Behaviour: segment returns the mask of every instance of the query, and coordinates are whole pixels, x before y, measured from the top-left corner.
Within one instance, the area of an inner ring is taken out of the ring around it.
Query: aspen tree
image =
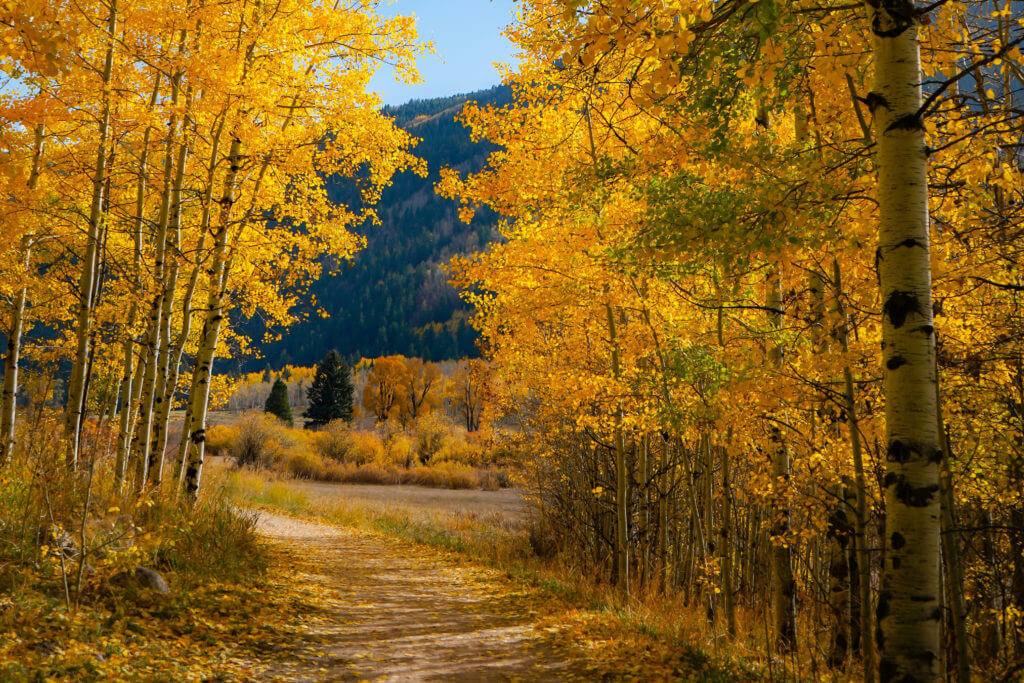
[[[5,356],[3,393],[0,402],[0,467],[4,466],[10,459],[13,453],[15,444],[15,425],[19,385],[18,384],[19,362],[28,290],[27,285],[19,288],[11,305],[11,316],[7,331],[7,352]],[[27,183],[28,190],[33,191],[37,188],[45,139],[45,129],[43,124],[37,124],[34,130],[34,139],[30,174]],[[20,249],[26,277],[31,269],[31,254],[34,236],[30,233],[23,237]]]
[[[176,353],[179,366],[182,352],[191,328],[191,303],[202,268],[203,250],[210,227],[213,212],[216,171],[218,166],[221,142],[227,119],[227,111],[223,111],[219,116],[210,148],[210,155],[207,163],[204,190],[201,201],[202,209],[199,225],[200,239],[195,263],[183,306],[183,324]],[[191,442],[192,418],[192,398],[197,388],[196,380],[197,375],[193,373],[179,441],[175,465],[175,490],[181,490],[189,446]]]
[[[186,494],[193,501],[198,495],[204,461],[206,418],[209,399],[213,360],[223,318],[223,306],[227,275],[227,241],[232,212],[236,199],[236,183],[242,161],[242,142],[236,135],[232,135],[232,141],[228,155],[228,169],[225,175],[219,215],[214,235],[214,245],[208,277],[208,303],[196,358],[188,409],[188,447],[186,452],[185,485]]]
[[[67,465],[76,469],[79,455],[82,416],[85,397],[87,364],[90,352],[89,344],[92,333],[91,327],[94,297],[98,276],[96,266],[102,222],[103,191],[107,181],[107,151],[111,109],[111,90],[118,23],[118,0],[110,0],[106,30],[107,40],[102,76],[103,91],[101,109],[98,119],[98,135],[92,181],[92,193],[86,241],[78,290],[78,313],[75,331],[77,346],[68,383],[68,392],[64,423],[64,434],[67,441]]]
[[[157,291],[150,303],[145,346],[145,369],[140,400],[138,424],[132,448],[132,457],[136,463],[136,484],[140,492],[152,478],[148,471],[156,459],[151,451],[155,437],[153,428],[155,412],[158,408],[158,398],[162,401],[163,387],[160,383],[166,374],[167,351],[164,342],[169,332],[169,317],[173,294],[172,276],[174,271],[168,260],[176,261],[174,251],[176,247],[170,225],[174,192],[179,116],[178,108],[183,72],[180,66],[171,77],[168,125],[164,145],[164,157],[159,211],[154,238],[153,280]],[[185,51],[187,33],[185,29],[180,29],[176,48],[178,57],[182,57]]]
[[[151,442],[148,453],[148,469],[150,483],[158,487],[161,482],[167,437],[167,422],[177,380],[177,360],[173,358],[171,343],[171,321],[179,270],[179,255],[181,240],[181,204],[183,200],[182,189],[189,146],[185,138],[190,122],[187,112],[182,123],[181,137],[170,198],[170,211],[165,254],[170,261],[162,294],[159,354],[157,365],[158,369],[155,387]],[[191,85],[186,96],[186,113],[191,105]],[[190,318],[190,311],[184,310],[185,314]],[[183,319],[182,326],[187,326]]]
[[[727,631],[730,636],[736,635],[735,606],[732,577],[733,569],[732,475],[729,449],[732,441],[732,430],[730,426],[723,445],[719,446],[719,455],[722,480],[722,509],[720,517],[719,546],[723,600]],[[714,280],[716,302],[715,325],[715,339],[720,350],[725,350],[724,317],[724,303],[722,286],[716,270]]]
[[[886,511],[885,563],[878,603],[879,676],[883,682],[901,680],[930,681],[939,678],[939,545],[940,535],[939,464],[943,456],[938,440],[930,255],[927,162],[921,107],[921,73],[916,6],[905,0],[869,0],[868,9],[874,41],[875,79],[870,100],[874,119],[879,210],[878,271],[883,313],[882,333],[886,428],[886,471],[884,479]]]
[[[116,448],[115,481],[118,491],[123,488],[126,467],[131,446],[142,381],[142,362],[135,363],[137,341],[133,337],[135,324],[138,313],[138,297],[132,297],[127,320],[124,326],[125,334],[123,345],[123,373],[121,385],[121,408],[119,419],[118,439]],[[153,125],[147,125],[143,134],[136,181],[136,198],[132,234],[134,249],[132,280],[135,291],[142,292],[143,247],[143,231],[146,193],[149,169],[148,161]],[[154,109],[159,95],[161,76],[158,72],[154,77],[153,91],[149,103],[149,110]]]
[[[970,653],[968,648],[967,611],[964,596],[963,569],[961,562],[954,511],[954,499],[950,466],[952,455],[942,416],[941,392],[936,368],[936,390],[937,419],[939,427],[938,439],[944,455],[940,473],[940,489],[942,556],[945,572],[946,593],[949,606],[955,642],[956,662],[956,679],[961,683],[968,683],[970,679]]]

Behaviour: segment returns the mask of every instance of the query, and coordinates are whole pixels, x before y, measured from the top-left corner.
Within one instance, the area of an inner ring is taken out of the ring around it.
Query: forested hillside
[[[494,213],[480,213],[469,227],[458,220],[457,203],[433,193],[442,167],[452,167],[464,172],[478,172],[494,146],[486,142],[473,143],[467,130],[456,118],[466,101],[499,105],[510,102],[511,90],[503,86],[471,94],[411,102],[384,110],[400,126],[421,140],[414,152],[428,163],[428,175],[423,178],[411,171],[401,174],[384,193],[379,209],[381,225],[364,225],[357,231],[367,237],[367,246],[348,263],[324,256],[324,274],[311,288],[310,304],[295,311],[302,319],[281,338],[261,348],[262,356],[240,359],[250,369],[289,364],[310,365],[319,360],[331,347],[350,357],[371,357],[397,353],[434,360],[454,359],[476,355],[475,332],[468,323],[468,308],[459,298],[442,267],[453,255],[477,251],[494,237]],[[338,180],[328,184],[332,200],[351,200],[351,182]],[[258,341],[265,329],[258,320],[248,325],[252,337]]]

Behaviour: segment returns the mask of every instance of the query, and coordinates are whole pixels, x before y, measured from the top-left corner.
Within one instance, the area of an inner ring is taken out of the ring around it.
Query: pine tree
[[[265,403],[264,409],[266,413],[271,413],[290,426],[294,423],[289,402],[287,384],[279,377],[274,383],[270,393]]]
[[[307,418],[305,428],[318,428],[336,419],[351,420],[352,412],[353,390],[348,366],[337,352],[332,349],[318,366],[311,386],[307,391],[309,406],[303,415]]]

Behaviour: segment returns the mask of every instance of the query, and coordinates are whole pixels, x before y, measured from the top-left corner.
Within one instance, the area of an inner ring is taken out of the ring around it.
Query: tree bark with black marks
[[[921,109],[921,79],[917,8],[907,0],[867,0],[874,40],[875,83],[869,98],[875,125],[878,196],[880,221],[877,260],[883,315],[883,365],[887,449],[884,481],[886,512],[885,544],[886,552],[877,608],[880,681],[930,681],[939,679],[940,629],[940,535],[939,464],[943,456],[938,439],[931,267],[930,269],[927,155]]]
[[[188,443],[185,460],[185,487],[187,496],[193,500],[198,496],[205,451],[205,430],[214,355],[224,314],[223,310],[227,276],[227,235],[236,198],[236,183],[242,160],[241,140],[234,135],[228,156],[229,166],[225,177],[223,194],[220,200],[220,213],[214,237],[214,245],[209,275],[208,303],[192,380],[187,423],[188,433]]]

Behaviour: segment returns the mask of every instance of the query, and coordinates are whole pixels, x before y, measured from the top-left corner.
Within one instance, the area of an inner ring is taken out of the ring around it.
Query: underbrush
[[[103,680],[175,675],[174,671],[229,676],[234,666],[222,660],[224,648],[240,646],[241,640],[223,642],[218,630],[246,622],[255,613],[280,612],[269,595],[253,599],[254,587],[265,583],[272,557],[256,533],[254,516],[239,513],[213,484],[194,506],[168,491],[156,491],[136,497],[123,494],[113,483],[109,433],[87,433],[90,444],[76,472],[64,464],[57,420],[37,422],[40,427],[0,473],[0,680],[42,680],[57,677]],[[197,637],[207,641],[203,650],[190,646]],[[230,614],[223,611],[228,603],[242,606]]]
[[[352,429],[340,421],[332,423],[320,432],[290,428],[272,416],[261,413],[248,413],[241,418],[236,426],[214,426],[207,433],[207,449],[213,454],[231,457],[239,466],[269,470],[288,477],[338,483],[397,485],[403,484],[452,489],[475,489],[494,490],[512,485],[506,471],[493,463],[482,437],[470,434],[436,416],[428,415],[404,429],[387,424],[373,430]]]

